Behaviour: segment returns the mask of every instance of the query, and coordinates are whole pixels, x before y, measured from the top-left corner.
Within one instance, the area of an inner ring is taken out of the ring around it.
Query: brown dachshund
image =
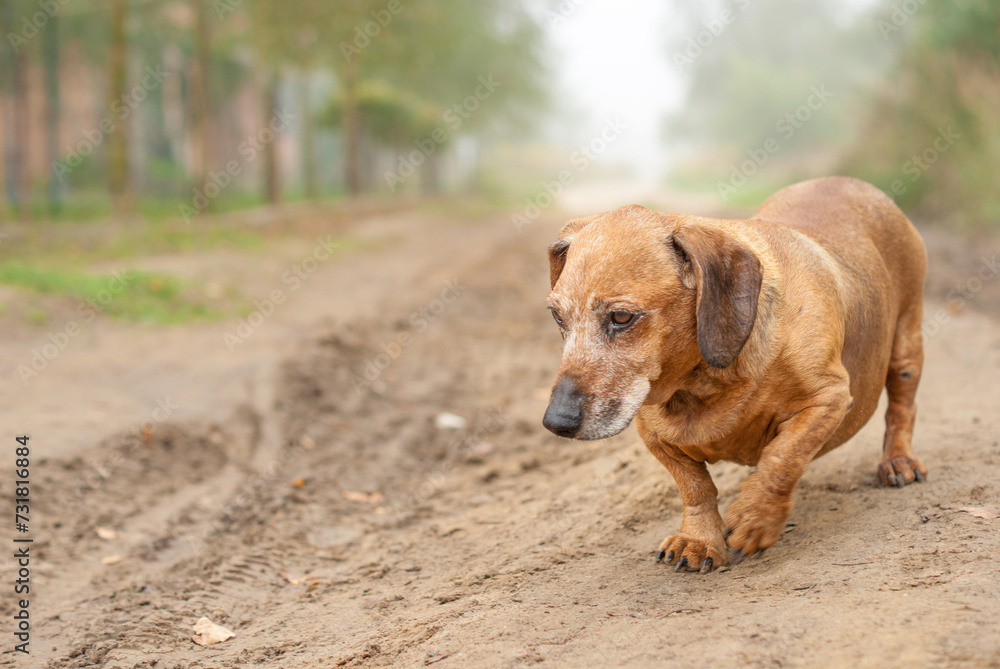
[[[777,542],[791,508],[793,490],[808,463],[851,438],[874,414],[883,386],[889,397],[882,461],[877,470],[882,485],[902,485],[925,478],[928,470],[911,449],[916,394],[923,362],[921,326],[926,253],[919,233],[892,200],[871,184],[850,178],[830,177],[796,184],[774,193],[749,220],[730,220],[654,212],[636,205],[569,222],[549,250],[551,289],[547,302],[565,340],[563,357],[543,424],[560,437],[602,439],[619,433],[634,419],[645,444],[674,477],[685,509],[680,531],[661,542],[657,558],[685,570],[706,572],[727,562],[727,543],[738,557],[755,554]],[[739,496],[720,516],[716,488],[704,463],[726,460],[757,468],[739,486]]]

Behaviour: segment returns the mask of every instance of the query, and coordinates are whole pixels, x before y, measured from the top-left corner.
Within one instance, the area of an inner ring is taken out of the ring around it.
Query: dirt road
[[[427,211],[370,217],[330,232],[356,234],[378,243],[323,264],[230,353],[224,337],[235,321],[158,330],[101,321],[25,390],[10,367],[0,400],[16,410],[4,418],[4,435],[32,432],[33,528],[31,657],[16,655],[8,633],[0,662],[11,666],[137,668],[425,666],[455,667],[578,666],[726,666],[998,667],[1000,660],[1000,324],[994,311],[1000,278],[987,279],[960,299],[948,291],[976,275],[984,247],[932,232],[928,314],[941,313],[928,340],[914,447],[931,469],[927,483],[881,490],[873,478],[881,443],[882,419],[875,419],[851,442],[809,466],[782,541],[763,557],[707,575],[679,574],[653,561],[654,549],[681,521],[675,484],[630,429],[612,440],[585,443],[559,440],[540,426],[561,343],[542,302],[547,291],[545,249],[564,217],[552,214],[516,233],[508,215],[471,219]],[[306,239],[271,258],[248,289],[263,297],[279,288],[282,269],[313,252],[314,241]],[[236,632],[233,639],[206,648],[191,643],[192,627],[202,615]],[[731,501],[746,470],[724,463],[712,467],[723,505]],[[2,347],[14,364],[47,330],[21,332]],[[465,428],[440,427],[435,418],[445,411],[465,418]],[[17,567],[5,547],[2,580],[11,585]],[[9,591],[0,600],[0,614],[9,622],[16,606]],[[205,257],[194,273],[228,267],[219,257]],[[1,480],[12,481],[13,459],[0,462]],[[141,260],[177,266],[192,260]]]

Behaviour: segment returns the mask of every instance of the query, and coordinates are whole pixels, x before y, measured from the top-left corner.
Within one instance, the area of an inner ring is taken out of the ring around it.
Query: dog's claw
[[[713,566],[713,559],[710,557],[706,557],[703,562],[700,571],[701,574],[705,574],[711,571]]]
[[[675,571],[681,571],[685,569],[688,563],[687,557],[682,557],[676,566]]]
[[[734,565],[739,563],[746,558],[746,554],[740,551],[734,549],[730,551],[730,564]]]
[[[667,563],[672,563],[674,559],[675,554],[674,551],[670,551],[666,556],[665,558]]]
[[[921,461],[915,457],[899,456],[882,461],[877,469],[880,485],[884,487],[896,487],[901,488],[912,482],[924,482],[928,476],[922,470],[926,470]]]
[[[659,550],[656,557],[656,561],[658,562],[662,562],[666,554],[666,550],[660,549],[662,550]]]

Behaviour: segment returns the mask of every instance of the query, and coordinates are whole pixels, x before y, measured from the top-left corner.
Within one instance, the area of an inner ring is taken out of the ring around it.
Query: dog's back
[[[877,187],[856,179],[845,177],[827,177],[795,184],[777,192],[763,203],[752,219],[769,221],[802,233],[817,243],[840,267],[840,277],[848,286],[839,292],[842,301],[845,330],[842,360],[851,376],[851,390],[857,404],[821,453],[835,447],[853,435],[874,413],[883,386],[893,384],[892,374],[909,374],[900,382],[914,381],[922,362],[920,328],[922,317],[922,298],[926,266],[926,251],[919,233],[896,204]],[[794,267],[797,259],[789,258],[786,267]]]
[[[921,300],[926,267],[926,252],[920,235],[898,206],[878,188],[864,181],[847,177],[826,177],[798,183],[780,190],[767,199],[754,214],[753,218],[778,222],[803,232],[821,245],[851,273],[867,280],[873,262],[884,267],[894,291],[895,302],[905,309],[906,303]],[[873,257],[872,252],[878,253],[878,259]]]

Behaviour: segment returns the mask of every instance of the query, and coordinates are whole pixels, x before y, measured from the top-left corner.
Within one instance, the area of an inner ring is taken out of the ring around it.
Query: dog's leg
[[[637,417],[637,425],[647,447],[672,475],[677,485],[684,508],[680,532],[665,539],[658,548],[657,559],[675,565],[678,571],[687,570],[707,572],[726,563],[727,556],[723,522],[718,509],[717,497],[718,493],[704,462],[695,461],[676,448],[661,441],[645,427],[641,419]]]
[[[838,372],[825,388],[812,397],[810,405],[779,425],[777,435],[763,450],[757,463],[757,469],[740,484],[738,497],[726,510],[725,521],[730,533],[728,537],[729,546],[738,552],[738,557],[755,554],[771,546],[779,539],[792,505],[792,491],[806,468],[840,425],[851,403],[847,372],[841,367],[842,373]]]
[[[919,300],[915,307],[899,318],[896,329],[886,383],[889,404],[886,414],[886,429],[882,461],[877,470],[879,481],[884,486],[891,485],[902,486],[915,480],[920,481],[927,475],[927,467],[912,452],[911,441],[916,411],[915,397],[922,369],[923,357],[921,325],[922,309]]]

